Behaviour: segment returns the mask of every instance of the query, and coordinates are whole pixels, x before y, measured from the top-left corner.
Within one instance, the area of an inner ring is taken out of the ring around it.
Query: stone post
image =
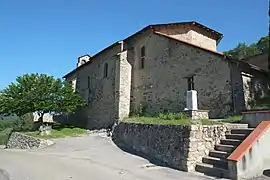
[[[197,91],[193,90],[189,90],[191,91],[187,91],[187,93],[186,106],[187,110],[198,110],[197,99]]]

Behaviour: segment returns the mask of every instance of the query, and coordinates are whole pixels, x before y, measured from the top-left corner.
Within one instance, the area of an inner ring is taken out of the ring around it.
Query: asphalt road
[[[112,143],[110,139],[98,136],[91,135],[77,138],[60,139],[56,140],[54,145],[40,150],[8,150],[0,149],[0,180],[73,180],[180,180],[208,180],[212,178],[201,175],[203,174],[182,172],[168,168],[150,165],[148,161],[140,157],[124,152]]]
[[[6,180],[8,175],[13,180],[90,180],[143,180],[157,180],[155,179],[170,180],[197,180],[199,179],[206,180],[211,178],[204,177],[200,174],[182,172],[163,167],[149,166],[150,165],[148,161],[140,157],[126,153],[113,144],[110,139],[98,136],[91,135],[77,138],[60,139],[56,140],[54,145],[40,150],[8,150],[0,149],[0,176],[0,180]]]

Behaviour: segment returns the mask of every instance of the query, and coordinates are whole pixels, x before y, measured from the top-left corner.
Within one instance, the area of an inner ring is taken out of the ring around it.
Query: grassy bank
[[[40,138],[47,139],[60,138],[69,137],[73,137],[80,136],[87,133],[86,129],[84,129],[72,126],[63,126],[65,127],[53,128],[50,135],[46,135],[42,136],[38,134],[40,133],[37,131],[24,132],[24,134],[35,137]]]
[[[124,119],[124,122],[132,123],[149,124],[162,124],[181,125],[191,125],[193,124],[192,121],[183,114],[181,113],[169,113],[167,114],[161,114],[154,116],[132,116]],[[220,124],[219,122],[208,120],[210,119],[204,119],[199,121],[201,121],[201,124],[205,125]]]

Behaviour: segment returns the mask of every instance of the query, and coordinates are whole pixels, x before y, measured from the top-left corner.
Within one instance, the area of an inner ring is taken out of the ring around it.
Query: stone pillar
[[[186,106],[187,110],[198,110],[197,99],[197,91],[193,90],[189,90],[191,91],[187,91],[187,93]]]
[[[132,68],[127,59],[127,51],[123,51],[118,54],[119,55],[119,59],[116,63],[116,73],[115,84],[116,104],[116,110],[117,114],[115,115],[117,116],[116,118],[121,121],[121,120],[129,115],[130,109],[130,102],[131,82],[131,70]]]

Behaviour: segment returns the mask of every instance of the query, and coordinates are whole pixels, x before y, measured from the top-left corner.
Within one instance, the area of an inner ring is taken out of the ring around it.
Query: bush
[[[19,119],[18,117],[7,117],[0,119],[0,131],[1,131],[7,128],[14,128],[15,126],[15,125]]]
[[[160,113],[158,116],[159,119],[166,120],[179,120],[188,119],[188,118],[185,114],[181,113],[165,113],[167,114]]]
[[[9,138],[9,137],[13,131],[13,128],[7,128],[4,130],[0,131],[0,145],[6,145]]]
[[[16,117],[8,117],[1,119],[0,120],[0,131],[1,131],[7,128],[13,128],[15,132],[16,131],[29,131],[33,130],[33,123],[34,125],[33,119],[33,115],[29,113],[21,117],[22,118]]]
[[[29,114],[26,114],[16,121],[15,125],[14,126],[14,130],[17,131],[29,131],[34,130],[34,118],[32,113],[27,113]]]

